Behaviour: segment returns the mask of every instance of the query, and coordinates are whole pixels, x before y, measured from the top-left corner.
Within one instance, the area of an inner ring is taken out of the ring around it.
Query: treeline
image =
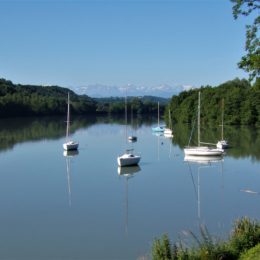
[[[169,101],[168,99],[156,97],[149,96],[146,96],[142,97],[127,97],[127,101],[125,104],[125,100],[126,99],[121,97],[99,98],[94,100],[97,101],[97,112],[101,113],[116,114],[121,114],[125,113],[125,105],[126,103],[127,104],[127,108],[128,114],[132,113],[136,115],[149,114],[157,114],[158,110],[158,102],[160,102],[160,113],[163,114],[166,105]]]
[[[4,79],[0,79],[0,117],[24,116],[53,115],[62,115],[66,114],[67,105],[67,93],[70,92],[71,106],[72,113],[79,114],[87,113],[91,113],[95,112],[96,106],[96,102],[92,99],[85,95],[80,96],[75,94],[74,92],[66,88],[62,88],[57,86],[38,86],[26,85],[14,84],[10,81]]]
[[[201,91],[201,124],[221,124],[222,102],[224,98],[224,125],[260,125],[260,85],[256,83],[253,87],[246,79],[234,79],[218,86],[218,87],[203,86],[199,89],[195,89],[188,91],[184,91],[177,96],[173,96],[167,108],[171,109],[173,122],[188,123],[192,123],[197,116],[198,96],[198,92]],[[165,118],[169,112],[165,112]]]
[[[39,86],[15,84],[8,80],[0,79],[0,117],[29,116],[37,116],[62,115],[66,114],[67,104],[67,93],[70,92],[71,110],[72,114],[84,115],[89,114],[123,114],[125,111],[125,102],[124,98],[113,98],[95,99],[91,98],[86,95],[77,95],[70,89],[57,86]],[[128,98],[127,104],[129,113],[132,111],[136,114],[153,114],[157,113],[157,101],[161,101],[160,111],[162,115],[167,99],[146,96],[141,98],[137,97]]]

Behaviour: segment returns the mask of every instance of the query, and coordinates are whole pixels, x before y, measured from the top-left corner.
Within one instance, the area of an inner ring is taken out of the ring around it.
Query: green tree
[[[236,20],[240,15],[247,16],[255,12],[256,14],[253,24],[246,26],[246,43],[245,45],[246,55],[243,56],[238,64],[239,67],[249,73],[249,80],[251,81],[259,78],[260,70],[260,43],[258,31],[260,24],[260,20],[259,11],[260,7],[259,0],[230,0],[233,4],[233,15]]]

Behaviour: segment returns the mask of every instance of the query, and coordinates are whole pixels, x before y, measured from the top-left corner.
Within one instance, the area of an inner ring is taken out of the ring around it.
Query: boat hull
[[[63,147],[65,151],[69,151],[76,150],[78,149],[78,145],[80,145],[76,142],[70,141],[68,142],[63,144]]]
[[[120,156],[117,158],[118,166],[131,166],[138,165],[139,162],[141,158],[141,156],[139,156],[131,154],[125,154],[121,156]]]
[[[160,126],[152,128],[152,131],[155,132],[164,132],[165,128],[163,126]]]
[[[220,140],[222,141],[218,141],[217,145],[216,143],[217,148],[221,149],[225,149],[229,147],[227,146],[229,146],[227,141],[225,140]]]
[[[129,136],[128,139],[130,142],[136,142],[137,141],[137,137],[135,136]]]
[[[223,155],[224,151],[223,149],[214,148],[204,147],[188,147],[190,148],[185,148],[184,151],[185,155],[200,156],[219,156]]]

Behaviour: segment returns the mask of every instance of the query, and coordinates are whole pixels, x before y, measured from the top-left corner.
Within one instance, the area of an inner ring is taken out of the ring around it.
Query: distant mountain
[[[169,98],[173,96],[173,95],[177,95],[181,92],[192,88],[192,86],[172,86],[165,84],[164,84],[157,86],[152,87],[142,86],[138,86],[130,84],[126,86],[108,86],[106,85],[97,84],[93,85],[90,85],[78,87],[74,87],[74,91],[80,95],[85,94],[91,97],[97,98],[108,97],[121,97],[125,96],[126,92],[126,88],[127,86],[127,96],[154,96],[158,97]]]

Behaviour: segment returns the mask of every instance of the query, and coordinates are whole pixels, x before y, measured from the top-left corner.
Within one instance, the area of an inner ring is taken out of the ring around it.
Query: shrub
[[[254,247],[250,249],[244,253],[240,256],[239,260],[256,260],[260,259],[260,244],[259,244]]]
[[[259,243],[260,243],[260,226],[259,222],[250,219],[246,217],[244,217],[244,218],[236,220],[229,241],[231,249],[235,252],[233,253],[238,256],[245,251],[255,246]]]

